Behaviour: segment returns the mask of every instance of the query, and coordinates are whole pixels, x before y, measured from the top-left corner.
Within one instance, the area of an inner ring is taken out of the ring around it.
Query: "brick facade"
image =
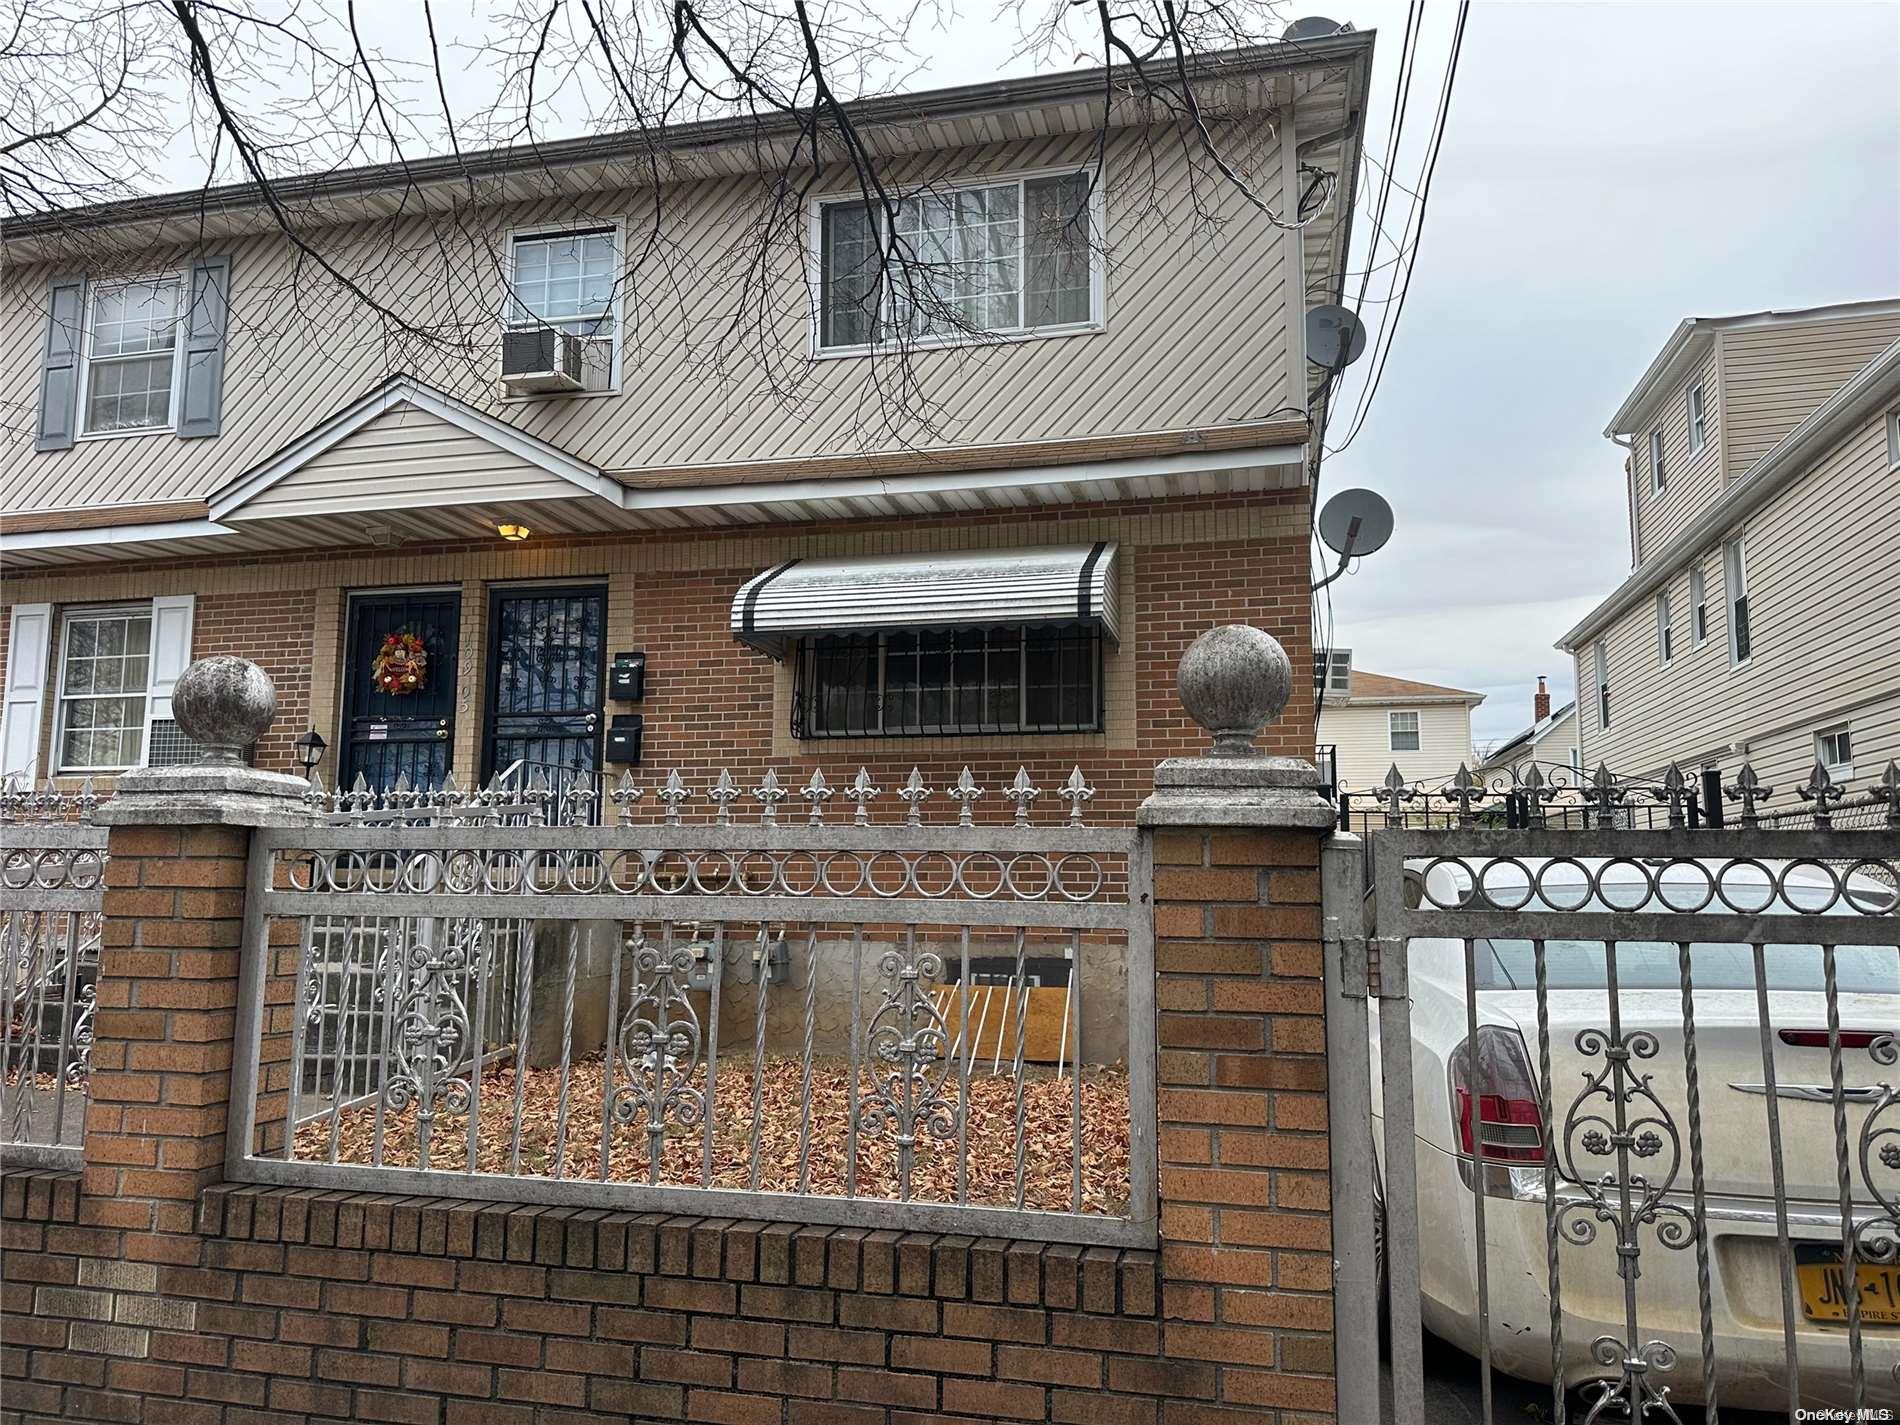
[[[1151,786],[1154,762],[1195,750],[1203,741],[1174,698],[1174,666],[1191,638],[1219,622],[1249,622],[1276,635],[1299,669],[1311,659],[1305,492],[1124,502],[1043,510],[1032,518],[984,513],[950,519],[868,520],[720,534],[648,534],[612,539],[407,545],[400,551],[287,553],[281,557],[24,575],[0,581],[0,621],[13,602],[83,603],[145,599],[161,593],[195,593],[194,654],[236,653],[261,663],[279,689],[279,718],[258,749],[257,766],[293,771],[291,741],[313,724],[334,748],[325,773],[335,770],[345,607],[349,592],[418,585],[460,587],[464,617],[452,769],[464,783],[479,773],[487,589],[521,579],[600,581],[607,585],[609,653],[638,647],[648,653],[648,693],[642,704],[608,704],[608,713],[639,711],[646,719],[644,761],[634,776],[650,785],[675,766],[701,781],[722,765],[747,778],[774,766],[785,780],[864,765],[888,789],[916,765],[939,787],[968,765],[986,786],[1000,786],[1022,763],[1047,787],[1079,764],[1098,790],[1095,818],[1125,822]],[[1106,658],[1107,729],[1099,734],[795,741],[790,735],[790,673],[732,639],[728,620],[732,595],[745,580],[782,559],[1098,540],[1118,540],[1123,557],[1123,646]],[[1268,751],[1311,757],[1315,715],[1310,684],[1297,678],[1293,702],[1262,740]],[[53,725],[49,693],[41,766],[48,767]],[[1008,807],[993,797],[977,809],[986,818],[1006,817]]]
[[[303,1425],[354,1419],[425,1425],[564,1425],[607,1420],[883,1425],[1011,1420],[1086,1425],[1310,1425],[1332,1419],[1330,1256],[1316,832],[1159,832],[1154,842],[1161,1224],[1159,1251],[1084,1248],[994,1239],[222,1183],[247,832],[229,827],[114,825],[85,1174],[12,1174],[0,1192],[3,1421],[133,1421],[149,1425]]]

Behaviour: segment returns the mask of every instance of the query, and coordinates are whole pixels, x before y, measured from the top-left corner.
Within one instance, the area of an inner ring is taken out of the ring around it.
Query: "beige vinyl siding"
[[[1713,346],[1695,373],[1671,391],[1653,408],[1635,437],[1637,544],[1640,558],[1654,557],[1675,534],[1722,493],[1721,433],[1722,409],[1716,353]],[[1688,391],[1700,381],[1704,390],[1709,439],[1702,449],[1691,455],[1688,410]],[[1664,433],[1666,487],[1659,493],[1655,488],[1649,433],[1659,429]]]
[[[12,411],[0,449],[0,509],[175,500],[213,491],[401,369],[606,469],[749,461],[953,443],[1001,443],[1209,426],[1268,415],[1298,401],[1288,370],[1287,310],[1297,287],[1292,240],[1225,184],[1197,184],[1216,221],[1188,222],[1190,169],[1179,141],[1119,130],[1110,145],[1105,192],[1105,331],[970,345],[915,354],[910,372],[924,416],[891,425],[879,391],[901,375],[890,356],[810,359],[802,219],[775,253],[763,335],[734,342],[730,331],[760,200],[757,178],[739,177],[683,184],[669,194],[663,231],[624,283],[620,393],[568,399],[501,401],[495,382],[505,238],[511,227],[624,223],[623,258],[645,248],[651,200],[636,192],[476,211],[458,222],[413,217],[319,234],[330,258],[420,327],[473,329],[480,346],[470,359],[386,329],[306,262],[299,277],[290,246],[273,234],[219,243],[233,258],[232,326],[220,437],[184,442],[169,434],[79,442],[72,450],[35,455],[30,446],[48,267],[11,273],[0,319],[0,400]],[[947,179],[1084,164],[1092,157],[1087,134],[933,154],[891,174]],[[1281,206],[1279,138],[1263,120],[1234,149],[1262,201]]]
[[[1435,781],[1453,776],[1460,764],[1474,764],[1470,733],[1470,707],[1466,703],[1338,704],[1325,707],[1319,717],[1318,742],[1336,746],[1339,786],[1360,791],[1380,785],[1394,764],[1408,780]],[[1390,749],[1388,714],[1394,711],[1415,711],[1419,714],[1420,744],[1418,751],[1395,752]]]
[[[1747,666],[1730,665],[1727,593],[1719,546],[1702,552],[1710,609],[1709,640],[1698,649],[1687,635],[1689,568],[1685,562],[1668,580],[1678,626],[1675,660],[1664,668],[1657,659],[1654,599],[1639,600],[1608,632],[1612,717],[1607,734],[1597,724],[1592,642],[1577,650],[1585,760],[1630,775],[1649,775],[1678,760],[1686,770],[1710,760],[1732,769],[1741,759],[1730,747],[1762,740],[1775,745],[1842,720],[1846,709],[1872,705],[1900,691],[1900,492],[1888,467],[1883,416],[1869,420],[1746,522],[1745,543],[1753,650]],[[1879,771],[1856,756],[1861,780]]]
[[[237,519],[351,512],[368,509],[499,500],[558,499],[584,495],[577,485],[405,403],[395,406],[249,500]]]
[[[1727,471],[1730,479],[1742,475],[1824,401],[1900,335],[1900,312],[1802,324],[1786,324],[1724,331],[1719,337],[1730,424],[1726,446]]]

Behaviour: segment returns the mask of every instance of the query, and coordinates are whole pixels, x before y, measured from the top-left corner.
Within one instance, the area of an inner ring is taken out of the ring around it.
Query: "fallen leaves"
[[[666,1113],[656,1178],[646,1114],[602,1128],[607,1069],[602,1055],[575,1060],[567,1079],[565,1121],[562,1114],[563,1075],[558,1068],[527,1071],[522,1089],[518,1170],[521,1175],[741,1189],[772,1192],[899,1199],[900,1152],[892,1122],[873,1130],[864,1117],[870,1079],[860,1072],[858,1128],[853,1145],[850,1066],[843,1059],[814,1059],[806,1098],[800,1059],[768,1056],[755,1085],[751,1056],[720,1059],[709,1123],[682,1124],[676,1112]],[[1016,1206],[1017,1151],[1022,1155],[1022,1206],[1034,1210],[1075,1211],[1075,1079],[1029,1068],[1022,1083],[1021,1133],[1017,1132],[1016,1083],[1009,1075],[972,1074],[961,1146],[954,1116],[960,1086],[953,1072],[942,1087],[950,1133],[940,1140],[918,1127],[907,1196],[914,1201]],[[1129,1100],[1126,1073],[1102,1067],[1081,1074],[1079,1151],[1082,1213],[1122,1215],[1129,1196]],[[474,1113],[437,1111],[430,1131],[430,1168],[452,1173],[470,1169],[472,1120],[476,1171],[509,1174],[516,1154],[516,1069],[505,1063],[482,1076]],[[419,1167],[417,1105],[396,1109],[371,1103],[306,1123],[295,1136],[296,1160]],[[616,1063],[615,1088],[628,1086],[626,1065]],[[959,1162],[967,1163],[967,1185],[959,1197]],[[703,1093],[703,1069],[687,1085]]]

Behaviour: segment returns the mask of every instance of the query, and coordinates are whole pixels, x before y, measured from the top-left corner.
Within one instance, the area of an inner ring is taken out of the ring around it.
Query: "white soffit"
[[[1117,544],[1105,542],[1009,550],[964,551],[826,560],[794,560],[760,573],[739,589],[730,608],[733,637],[775,657],[784,657],[798,635],[902,628],[1081,622],[1097,626],[1110,641],[1119,640],[1116,604]]]

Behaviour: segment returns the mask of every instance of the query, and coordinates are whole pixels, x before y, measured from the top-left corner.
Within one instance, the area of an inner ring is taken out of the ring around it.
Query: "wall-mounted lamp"
[[[505,540],[512,542],[521,542],[529,538],[531,530],[523,525],[511,523],[503,523],[496,526],[498,535]]]
[[[295,757],[307,776],[313,772],[322,759],[327,748],[327,743],[313,727],[294,741]]]

